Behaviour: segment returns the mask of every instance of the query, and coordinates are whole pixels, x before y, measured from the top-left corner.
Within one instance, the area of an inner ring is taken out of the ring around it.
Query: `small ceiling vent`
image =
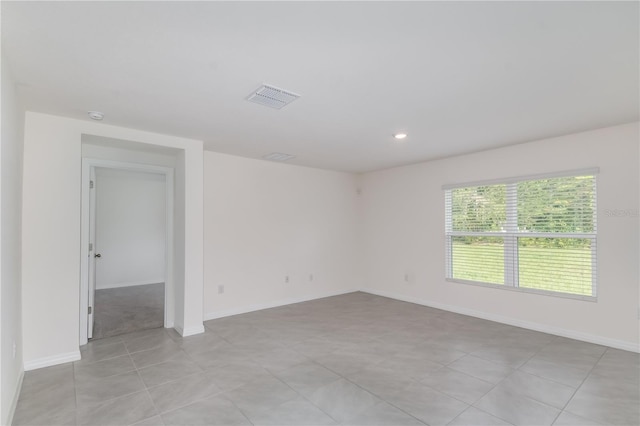
[[[279,153],[275,152],[277,153],[272,153],[264,156],[263,158],[267,160],[276,161],[280,162],[287,161],[296,157],[293,155],[283,153]]]
[[[300,97],[300,95],[275,87],[266,85],[263,85],[251,94],[247,99],[248,101],[252,102],[276,109],[280,109],[292,102]]]

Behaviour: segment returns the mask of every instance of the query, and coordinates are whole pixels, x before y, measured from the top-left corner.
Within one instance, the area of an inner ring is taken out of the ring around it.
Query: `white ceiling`
[[[297,155],[291,163],[338,170],[361,172],[639,120],[639,2],[321,2],[2,2],[2,46],[28,110],[86,119],[88,109],[105,112],[105,123],[204,140],[207,150],[258,158],[275,151]],[[245,98],[263,82],[301,94],[301,98],[279,111],[245,101]],[[402,129],[410,135],[404,142],[395,142],[391,134]]]

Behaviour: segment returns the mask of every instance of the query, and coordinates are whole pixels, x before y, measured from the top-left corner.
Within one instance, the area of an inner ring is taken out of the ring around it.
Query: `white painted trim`
[[[548,179],[555,178],[581,176],[595,175],[599,174],[600,170],[599,167],[591,167],[591,168],[545,173],[510,177],[477,181],[448,184],[442,185],[442,190],[447,190],[465,187],[470,187],[491,185],[515,183],[522,181]]]
[[[88,321],[87,312],[89,304],[89,285],[90,263],[89,257],[90,221],[90,187],[89,187],[91,176],[89,163],[83,160],[82,162],[81,181],[81,229],[80,250],[81,256],[80,271],[79,324],[79,345],[85,345],[88,341]]]
[[[470,309],[466,308],[429,301],[416,298],[373,289],[362,289],[363,292],[393,299],[421,305],[478,318],[541,332],[587,342],[633,352],[640,353],[640,343],[636,343],[603,337],[595,335],[533,322],[525,321]]]
[[[166,201],[166,232],[165,255],[166,262],[165,277],[165,298],[164,323],[165,327],[173,325],[175,313],[174,302],[174,279],[173,274],[174,264],[174,184],[174,169],[170,167],[146,164],[107,160],[96,158],[82,157],[81,202],[81,272],[80,281],[80,346],[88,343],[88,328],[87,319],[89,284],[88,280],[89,272],[89,216],[90,212],[89,199],[89,181],[91,169],[95,167],[113,168],[132,171],[156,173],[165,175]]]
[[[12,425],[14,417],[22,387],[24,376],[24,370],[21,370],[20,374],[18,378],[17,385],[13,396],[12,401],[6,421],[5,425]]]
[[[85,242],[94,243],[94,247],[88,251],[86,260],[88,265],[88,273],[81,275],[86,278],[88,283],[88,290],[86,293],[88,307],[95,307],[95,293],[97,276],[96,271],[97,262],[95,258],[96,248],[95,246],[96,238],[95,239],[97,229],[96,224],[97,212],[96,208],[97,204],[97,200],[95,188],[96,180],[97,182],[95,167],[89,163],[83,161],[83,172],[86,171],[89,177],[89,183],[94,182],[94,188],[89,185],[88,194],[89,203],[88,227],[88,238]],[[93,338],[93,330],[95,322],[95,313],[93,309],[87,315],[87,335],[87,339]],[[81,312],[86,312],[86,309],[82,309]],[[81,335],[81,340],[84,338]]]
[[[81,358],[81,354],[79,350],[47,357],[25,362],[24,369],[25,371],[29,371],[41,368],[57,365],[80,360]]]
[[[351,293],[359,291],[360,290],[354,289],[350,290],[335,292],[319,295],[306,297],[285,299],[277,301],[257,304],[247,306],[238,308],[216,311],[204,314],[204,321],[205,321],[252,312],[277,307],[298,303],[330,297]]]
[[[176,326],[175,329],[182,337],[186,337],[203,333],[205,332],[204,324],[199,326],[193,327],[189,327],[185,329],[181,328],[183,327]]]
[[[166,211],[165,246],[165,273],[164,288],[165,292],[164,305],[164,323],[165,327],[173,327],[175,316],[175,289],[174,266],[175,259],[174,246],[174,231],[175,227],[174,218],[174,188],[175,184],[174,169],[168,168],[165,177],[165,207]]]
[[[104,285],[99,288],[96,288],[96,290],[119,288],[135,286],[147,285],[158,284],[162,284],[163,282],[161,278],[160,280],[142,281],[134,282],[116,283]]]

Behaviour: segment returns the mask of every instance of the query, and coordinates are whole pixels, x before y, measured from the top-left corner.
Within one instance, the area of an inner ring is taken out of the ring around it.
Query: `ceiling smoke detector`
[[[301,96],[289,91],[272,86],[267,85],[263,85],[246,98],[248,101],[276,109],[280,109],[292,102]]]
[[[88,115],[91,119],[99,121],[104,119],[104,115],[102,112],[96,111],[88,111]]]
[[[279,153],[275,152],[264,156],[263,158],[267,160],[280,162],[287,161],[294,158],[296,157],[293,155],[283,153]]]

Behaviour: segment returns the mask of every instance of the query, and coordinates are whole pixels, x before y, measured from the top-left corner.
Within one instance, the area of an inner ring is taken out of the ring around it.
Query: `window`
[[[570,295],[574,297],[591,299],[596,297],[596,169],[545,177],[520,178],[465,185],[445,186],[446,276],[448,280],[487,284],[538,292]]]

